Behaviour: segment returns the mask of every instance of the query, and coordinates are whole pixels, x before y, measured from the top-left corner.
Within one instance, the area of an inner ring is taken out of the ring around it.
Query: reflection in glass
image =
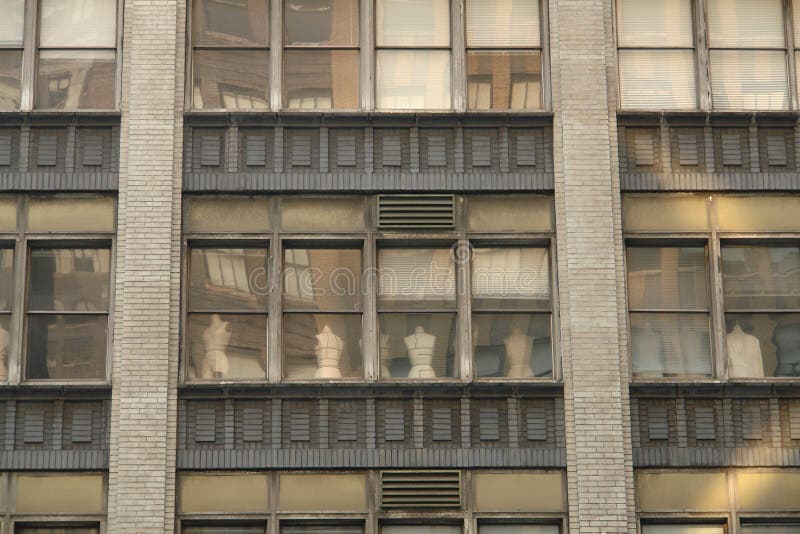
[[[723,246],[722,251],[722,264],[725,310],[767,310],[800,309],[800,247],[754,246]]]
[[[325,46],[358,46],[359,40],[359,17],[358,0],[285,0],[284,9],[285,35],[285,44],[292,46],[312,45]]]
[[[256,46],[268,46],[268,0],[194,0],[193,5],[193,32],[194,36],[193,45],[198,46],[237,46],[241,47]]]
[[[447,109],[451,107],[450,90],[450,52],[446,50],[378,50],[376,62],[377,66],[376,81],[377,104],[379,109],[409,110],[416,109]]]
[[[362,267],[361,262],[361,251],[356,249],[313,249],[287,248],[284,252],[284,297],[283,301],[284,309],[291,310],[300,310],[355,311],[360,308]]]
[[[10,338],[10,325],[11,317],[10,313],[0,314],[0,382],[4,382],[8,380],[8,353]]]
[[[292,109],[356,109],[359,105],[359,52],[355,50],[286,50],[284,58],[284,73],[285,107]]]
[[[20,105],[21,87],[22,50],[0,50],[0,111],[11,111],[19,109]]]
[[[473,308],[489,310],[522,309],[550,310],[549,254],[546,248],[524,247],[504,247],[502,248],[476,248],[472,250],[472,286]]]
[[[418,313],[381,313],[380,318],[380,340],[379,347],[381,378],[390,378],[433,379],[456,376],[455,357],[456,313],[436,313],[432,314]]]
[[[361,329],[362,323],[361,314],[322,314],[286,313],[283,317],[283,337],[284,377],[295,379],[327,379],[363,377],[362,336]]]
[[[193,248],[191,251],[189,285],[189,308],[193,311],[236,311],[243,310],[266,311],[268,284],[266,265],[267,253],[265,249],[229,249]]]
[[[33,249],[30,253],[30,274],[29,311],[64,311],[69,312],[108,311],[110,288],[110,249],[90,249],[74,248],[72,249]]]
[[[619,0],[617,4],[618,42],[620,47],[643,47],[652,46],[692,48],[694,44],[692,6],[691,0]]]
[[[13,276],[13,259],[14,253],[13,249],[0,249],[0,311],[11,311]]]
[[[105,379],[105,365],[107,346],[107,329],[108,317],[104,315],[90,315],[38,314],[28,316],[28,335],[26,369],[26,378],[31,379],[57,379],[61,380],[80,379]]]
[[[514,110],[533,109],[542,109],[541,86],[541,52],[513,51],[469,51],[467,55],[468,85],[468,101],[469,109],[510,109]]]
[[[800,376],[800,313],[728,313],[726,317],[726,344],[729,376],[733,378],[758,378],[766,376]]]
[[[495,47],[500,46],[529,47],[538,47],[540,43],[539,20],[539,4],[537,0],[469,0],[466,2],[467,42],[468,47]]]
[[[188,354],[187,371],[190,379],[263,379],[266,375],[267,349],[267,315],[197,314],[189,314],[187,336]]]
[[[627,247],[627,262],[629,305],[631,310],[708,310],[708,296],[705,251],[704,247]]]
[[[473,315],[472,332],[475,374],[480,377],[502,377],[515,378],[552,377],[553,368],[549,314],[493,314],[479,313]]]
[[[708,315],[704,313],[638,313],[630,312],[631,346],[634,376],[641,378],[655,378],[673,376],[712,376],[712,357]]]
[[[84,47],[93,47],[114,48],[116,44],[116,0],[40,0],[40,27],[39,44],[43,47],[73,48]]]
[[[268,89],[268,51],[256,50],[196,50],[194,54],[193,73],[193,104],[194,108],[213,109],[266,109],[268,105],[267,93]]]
[[[39,55],[37,82],[37,107],[47,109],[114,109],[114,102],[116,66],[116,51],[92,50],[42,50]]]
[[[429,310],[433,307],[442,307],[451,308],[455,306],[455,268],[450,248],[405,248],[403,249],[380,249],[378,255],[379,277],[378,297],[379,303],[383,308],[404,309],[425,309]]]
[[[0,46],[22,46],[23,42],[24,14],[25,0],[0,0],[0,11],[3,15],[0,19]]]
[[[377,34],[377,46],[450,46],[450,27],[449,4],[448,0],[378,0],[376,4],[377,16],[376,30]]]

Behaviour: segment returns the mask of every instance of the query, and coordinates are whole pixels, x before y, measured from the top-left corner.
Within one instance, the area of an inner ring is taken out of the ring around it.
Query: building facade
[[[302,533],[427,534],[800,534],[800,173],[799,80],[800,2],[780,0],[0,0],[0,429],[0,532],[7,534],[298,534]]]

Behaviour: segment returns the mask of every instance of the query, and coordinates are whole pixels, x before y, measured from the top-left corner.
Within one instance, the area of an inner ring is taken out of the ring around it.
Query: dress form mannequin
[[[654,330],[651,323],[647,322],[644,329],[638,329],[633,331],[632,336],[632,351],[636,360],[636,374],[640,377],[662,377],[665,372],[665,363],[661,354],[661,335]]]
[[[317,342],[315,347],[315,351],[317,359],[318,369],[314,378],[341,378],[340,363],[343,346],[343,342],[341,338],[335,335],[327,324],[326,324],[320,333],[316,335]]]
[[[523,378],[532,376],[532,371],[530,366],[533,344],[533,338],[524,334],[519,325],[513,325],[511,335],[505,338],[504,342],[506,350],[506,376],[510,378]]]
[[[202,337],[205,348],[205,354],[200,367],[200,378],[224,378],[228,372],[228,358],[226,352],[225,353],[231,337],[232,329],[230,322],[223,321],[219,314],[213,314],[209,325],[203,330]]]
[[[412,365],[408,375],[409,378],[436,378],[436,373],[432,366],[433,353],[436,339],[436,337],[425,332],[423,326],[417,326],[413,335],[405,336],[404,341],[408,351],[409,359]]]
[[[8,378],[7,355],[9,340],[9,332],[4,328],[0,325],[0,381],[6,381]]]
[[[390,338],[389,334],[380,334],[379,339],[379,354],[380,362],[381,376],[386,377],[390,377],[389,361],[391,360],[390,345]]]
[[[755,336],[745,333],[737,322],[731,331],[726,336],[729,371],[729,376],[733,377],[756,378],[764,376],[762,353],[759,340]]]

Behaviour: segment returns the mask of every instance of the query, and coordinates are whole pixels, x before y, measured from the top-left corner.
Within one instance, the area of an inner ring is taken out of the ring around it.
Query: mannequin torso
[[[754,378],[763,377],[764,375],[762,354],[758,338],[744,332],[738,323],[727,335],[726,339],[728,355],[729,374],[731,377]]]
[[[316,378],[341,378],[340,363],[343,346],[343,340],[334,334],[327,324],[325,325],[320,333],[316,335],[317,343],[315,347],[315,351],[318,365],[318,369],[315,375]]]
[[[532,376],[532,371],[530,366],[533,344],[533,338],[524,334],[519,327],[514,327],[510,336],[505,338],[504,342],[506,350],[506,376],[512,378],[522,378]]]
[[[205,354],[200,369],[200,378],[218,378],[225,377],[228,372],[228,358],[226,352],[227,347],[230,341],[232,328],[230,323],[222,320],[218,314],[211,315],[211,323],[203,331],[202,336],[205,348]]]
[[[415,333],[404,338],[405,344],[408,350],[409,359],[412,365],[408,377],[411,378],[436,378],[436,373],[432,366],[433,353],[436,339],[436,337],[425,332],[422,326],[416,326]]]

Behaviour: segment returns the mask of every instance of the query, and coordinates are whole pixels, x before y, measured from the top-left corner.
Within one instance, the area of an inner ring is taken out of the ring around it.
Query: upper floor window
[[[0,111],[28,110],[32,108],[54,110],[107,110],[116,108],[117,52],[117,0],[6,0],[3,4],[4,20],[0,25]],[[36,28],[35,34],[29,35],[22,30],[27,27]],[[34,76],[23,76],[22,72],[33,72]],[[35,17],[36,21],[27,24],[26,19]]]

